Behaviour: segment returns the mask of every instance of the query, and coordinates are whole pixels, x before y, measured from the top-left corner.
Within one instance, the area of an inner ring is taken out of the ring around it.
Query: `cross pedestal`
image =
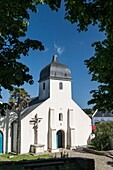
[[[38,118],[38,116],[36,113],[35,117],[30,120],[30,123],[34,125],[33,129],[34,128],[35,139],[34,137],[34,145],[33,143],[30,147],[30,151],[35,154],[41,153],[44,152],[44,145],[38,143],[38,129],[39,123],[40,123],[42,118]]]
[[[38,144],[34,144],[30,146],[30,151],[35,154],[43,153],[44,151],[44,145]]]

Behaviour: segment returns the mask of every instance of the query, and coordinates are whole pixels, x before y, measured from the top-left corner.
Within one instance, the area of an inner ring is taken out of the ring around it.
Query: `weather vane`
[[[55,41],[54,42],[54,55],[58,54],[57,53],[57,51]]]

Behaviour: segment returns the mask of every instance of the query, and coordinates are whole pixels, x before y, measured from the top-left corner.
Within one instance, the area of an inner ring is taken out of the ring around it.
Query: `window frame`
[[[59,82],[59,90],[63,90],[63,83],[61,82]]]
[[[59,121],[63,121],[63,114],[61,113],[59,113]]]

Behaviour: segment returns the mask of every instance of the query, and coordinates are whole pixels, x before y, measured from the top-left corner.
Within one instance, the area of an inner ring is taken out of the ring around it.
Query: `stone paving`
[[[87,158],[91,158],[95,160],[95,170],[113,170],[113,159],[106,156],[102,156],[94,154],[81,152],[73,151],[71,151],[67,150],[66,152],[68,153],[69,157],[78,157]]]

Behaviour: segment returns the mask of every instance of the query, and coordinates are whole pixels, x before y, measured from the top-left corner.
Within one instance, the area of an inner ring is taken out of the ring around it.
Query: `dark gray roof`
[[[44,102],[40,102],[40,103],[35,104],[27,107],[22,113],[21,115],[21,119],[22,119],[32,111]]]
[[[113,117],[113,114],[109,112],[107,112],[97,111],[93,117]]]
[[[40,72],[40,77],[39,82],[46,79],[50,78],[54,79],[58,79],[63,80],[61,79],[66,80],[71,80],[71,72],[69,68],[65,65],[62,64],[58,62],[57,57],[58,56],[53,56],[53,59],[51,63],[42,69],[41,74]]]
[[[32,98],[33,99],[29,102],[29,106],[31,106],[35,104],[42,102],[40,100],[39,102],[39,97],[36,97]]]

